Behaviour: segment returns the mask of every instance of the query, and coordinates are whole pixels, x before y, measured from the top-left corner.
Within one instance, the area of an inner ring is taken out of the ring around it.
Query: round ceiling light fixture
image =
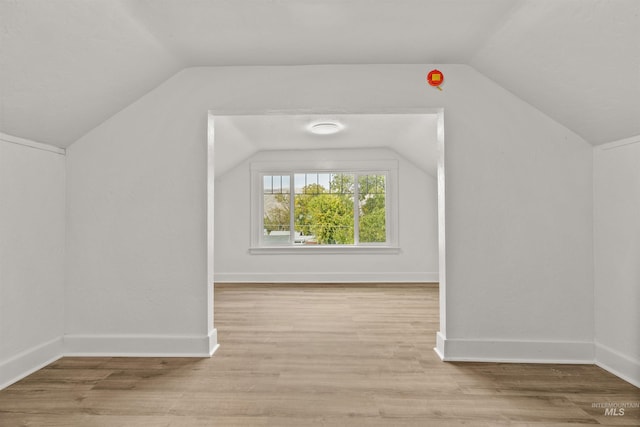
[[[341,131],[344,127],[342,124],[336,121],[323,121],[319,122],[314,122],[309,125],[308,129],[311,133],[319,135],[328,135],[337,133]]]

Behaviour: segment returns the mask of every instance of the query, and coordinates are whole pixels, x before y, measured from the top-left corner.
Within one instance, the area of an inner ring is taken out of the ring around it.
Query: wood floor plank
[[[391,426],[396,427],[433,426],[513,426],[532,427],[614,425],[640,426],[640,408],[628,408],[623,416],[613,416],[593,403],[614,402],[640,402],[640,390],[596,366],[582,365],[479,363],[442,363],[433,350],[438,321],[438,287],[433,284],[217,284],[215,288],[215,321],[221,347],[212,358],[63,358],[0,392],[0,426],[9,426],[295,426]]]

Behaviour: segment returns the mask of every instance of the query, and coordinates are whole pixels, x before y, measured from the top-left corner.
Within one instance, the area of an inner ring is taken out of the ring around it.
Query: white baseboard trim
[[[207,336],[132,335],[66,335],[52,340],[22,352],[10,358],[0,362],[0,390],[5,388],[64,356],[103,357],[210,357],[219,347],[217,340],[217,330],[213,329]]]
[[[29,375],[38,370],[57,360],[63,356],[63,339],[59,337],[24,351],[10,358],[0,362],[0,390],[1,390]]]
[[[292,273],[274,273],[270,272],[258,273],[214,273],[214,282],[223,283],[406,283],[439,282],[439,274],[436,272],[357,272],[335,273],[316,272]]]
[[[93,356],[108,357],[209,357],[218,349],[217,336],[217,330],[214,329],[209,335],[199,336],[153,335],[128,335],[85,335],[73,334],[64,336],[64,356],[78,356],[89,357]]]
[[[531,341],[493,340],[472,340],[446,339],[438,332],[436,352],[442,360],[447,361],[526,363],[594,364],[594,347],[592,342]]]
[[[444,349],[445,338],[444,337],[440,331],[438,331],[436,335],[436,346],[434,350],[440,359],[444,361],[445,360]]]
[[[209,347],[208,352],[209,350],[209,357],[210,357],[217,351],[220,346],[217,339],[217,329],[213,328],[209,333],[208,337]]]
[[[597,342],[595,344],[595,364],[605,370],[635,386],[640,388],[640,360],[635,360],[619,352]]]

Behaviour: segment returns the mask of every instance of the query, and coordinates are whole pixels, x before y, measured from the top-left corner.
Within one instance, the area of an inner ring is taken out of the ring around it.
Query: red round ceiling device
[[[429,72],[427,76],[427,81],[431,86],[435,87],[440,90],[443,90],[439,87],[444,81],[444,76],[442,72],[436,69],[434,69]]]

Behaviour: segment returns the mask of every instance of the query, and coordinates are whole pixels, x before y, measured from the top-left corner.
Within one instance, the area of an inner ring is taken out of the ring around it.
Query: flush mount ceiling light
[[[342,124],[336,121],[323,121],[319,122],[314,122],[309,125],[308,129],[311,133],[319,135],[325,135],[334,134],[340,132],[344,127]]]

